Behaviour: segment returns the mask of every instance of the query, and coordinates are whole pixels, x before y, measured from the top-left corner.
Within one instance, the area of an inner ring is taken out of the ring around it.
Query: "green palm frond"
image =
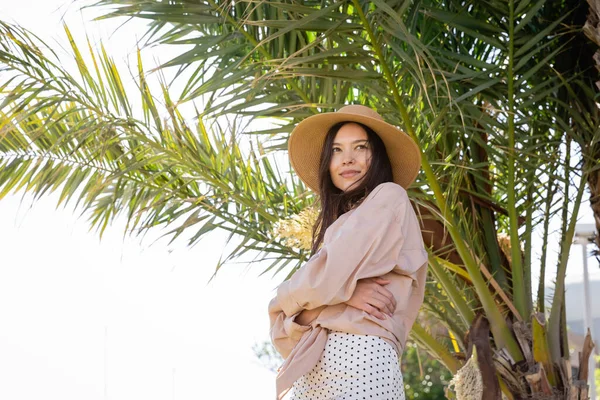
[[[200,117],[192,128],[178,111],[162,82],[163,99],[156,98],[151,92],[138,56],[138,86],[142,109],[138,120],[131,107],[132,102],[123,86],[119,71],[103,49],[98,55],[91,52],[92,68],[87,64],[70,34],[66,29],[79,70],[79,77],[71,75],[50,58],[41,57],[39,48],[26,31],[2,23],[3,37],[13,39],[2,42],[1,60],[14,73],[1,110],[0,196],[22,189],[33,192],[37,197],[60,189],[59,203],[73,201],[87,212],[91,224],[102,233],[114,218],[122,214],[128,219],[127,230],[133,233],[159,226],[169,226],[167,234],[174,239],[186,231],[190,246],[214,229],[224,229],[245,239],[224,261],[240,256],[250,249],[260,252],[275,253],[295,265],[306,257],[305,252],[291,250],[269,235],[273,224],[285,215],[298,211],[312,200],[298,195],[304,188],[295,178],[279,171],[274,160],[252,148],[244,153],[234,130],[227,134],[222,130],[209,131]],[[164,119],[165,111],[157,107],[160,100],[165,104],[168,114]],[[282,268],[282,259],[273,264]]]

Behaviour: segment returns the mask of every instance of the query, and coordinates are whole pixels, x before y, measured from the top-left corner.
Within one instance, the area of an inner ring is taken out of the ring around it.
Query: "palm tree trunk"
[[[590,83],[594,83],[599,90],[600,88],[600,49],[592,47],[594,42],[600,48],[600,0],[588,0],[589,8],[585,7],[587,12],[583,19],[583,32],[593,43],[589,43],[587,47],[588,51],[584,53],[583,62],[589,67],[585,72],[590,78]],[[596,248],[593,253],[600,259],[600,169],[589,173],[587,181],[590,192],[590,205],[593,212],[597,234],[595,238]],[[600,159],[600,145],[597,144],[590,149],[592,164],[596,160]],[[597,106],[595,110],[598,114]]]

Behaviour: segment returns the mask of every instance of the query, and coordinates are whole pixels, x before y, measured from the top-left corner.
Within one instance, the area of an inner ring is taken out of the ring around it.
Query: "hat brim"
[[[321,154],[327,133],[332,126],[341,122],[358,122],[371,128],[383,141],[391,164],[394,181],[406,189],[415,181],[421,166],[421,153],[419,147],[406,133],[382,120],[352,113],[334,112],[318,114],[307,118],[300,122],[293,130],[288,141],[288,151],[291,164],[296,173],[305,184],[317,194],[319,190],[319,178],[318,174]]]

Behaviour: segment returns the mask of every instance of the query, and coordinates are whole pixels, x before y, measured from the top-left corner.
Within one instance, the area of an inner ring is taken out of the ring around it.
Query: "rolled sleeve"
[[[304,309],[295,301],[295,300],[290,292],[289,286],[290,282],[288,279],[278,286],[277,293],[277,299],[282,309],[287,316],[291,316],[298,313]]]
[[[311,326],[309,325],[302,325],[295,322],[296,317],[301,313],[299,312],[290,317],[286,317],[283,321],[284,330],[289,337],[295,341],[299,341],[302,336],[306,331],[310,330]]]
[[[299,341],[305,332],[311,329],[311,326],[297,324],[295,320],[299,313],[295,313],[289,317],[285,314],[276,298],[278,297],[274,297],[269,304],[270,330],[270,335],[271,341],[276,350],[280,353],[283,358],[287,358],[295,346]]]

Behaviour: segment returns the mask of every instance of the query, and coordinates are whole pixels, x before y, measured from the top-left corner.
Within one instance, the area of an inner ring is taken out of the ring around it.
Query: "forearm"
[[[321,249],[320,253],[306,264],[289,279],[281,284],[277,290],[277,298],[286,316],[290,317],[304,310],[310,310],[325,306],[329,306],[343,303],[350,298],[354,289],[353,279],[358,275],[354,270],[359,269],[361,265],[357,265],[352,269],[338,268],[342,260],[335,261],[340,257],[329,257],[328,251],[333,247],[340,247],[336,244],[327,249]],[[342,261],[350,265],[356,264],[351,257]],[[334,248],[334,254],[341,251]]]

